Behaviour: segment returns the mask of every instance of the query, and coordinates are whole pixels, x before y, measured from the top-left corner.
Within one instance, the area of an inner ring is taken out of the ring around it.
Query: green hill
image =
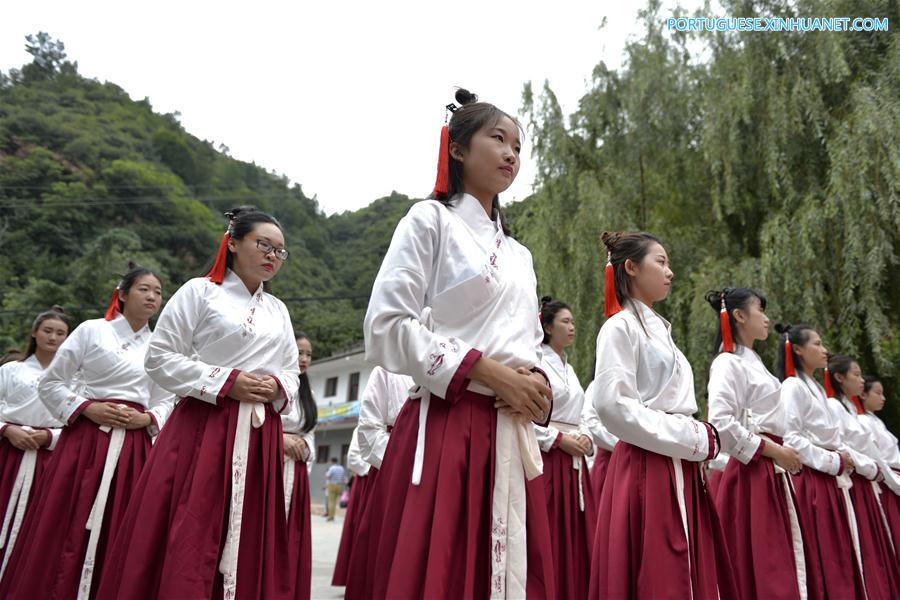
[[[34,313],[55,302],[65,306],[79,319],[96,317],[129,259],[157,269],[164,275],[167,296],[190,277],[201,274],[216,248],[225,224],[221,213],[240,204],[254,204],[276,215],[285,227],[291,258],[273,284],[273,291],[288,302],[295,324],[315,340],[319,357],[361,341],[360,322],[375,273],[395,223],[413,201],[397,193],[357,212],[326,217],[300,187],[254,164],[238,161],[185,131],[175,115],[154,113],[149,100],[133,101],[121,87],[81,77],[59,43],[42,34],[28,42],[33,62],[0,78],[0,282],[0,341],[7,347],[20,344]]]

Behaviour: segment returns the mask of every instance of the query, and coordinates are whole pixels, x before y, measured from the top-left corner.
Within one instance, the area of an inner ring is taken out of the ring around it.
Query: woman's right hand
[[[16,425],[7,425],[2,435],[7,438],[14,447],[22,451],[38,450],[41,447],[39,441],[32,436],[29,432]]]
[[[839,453],[843,461],[844,467],[843,472],[851,473],[855,469],[855,465],[850,455],[844,451],[839,452]]]
[[[284,455],[288,458],[295,461],[304,461],[303,454],[306,446],[305,442],[301,436],[295,434],[285,433],[283,436],[283,441]]]
[[[552,393],[546,383],[529,373],[520,373],[491,359],[482,357],[473,366],[469,374],[470,378],[485,384],[497,394],[497,398],[507,405],[512,411],[532,421],[543,422],[546,418],[551,406],[549,399]]]
[[[125,429],[130,424],[130,417],[127,411],[120,408],[116,404],[108,402],[92,402],[83,410],[82,415],[86,417],[98,425],[107,427]]]
[[[268,397],[271,392],[271,386],[267,384],[263,378],[250,373],[246,373],[242,371],[238,375],[228,393],[228,397],[240,402],[259,403],[267,403],[271,402]]]

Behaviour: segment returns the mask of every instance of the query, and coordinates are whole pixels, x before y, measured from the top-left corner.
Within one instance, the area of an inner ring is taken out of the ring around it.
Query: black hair
[[[67,336],[71,331],[71,321],[69,316],[61,306],[55,305],[50,308],[38,314],[34,320],[29,335],[25,354],[21,359],[22,361],[26,360],[36,352],[37,348],[37,342],[33,335],[44,321],[54,319],[62,321],[66,325],[67,331]]]
[[[802,360],[795,350],[796,346],[803,346],[809,341],[811,332],[815,331],[812,326],[805,324],[782,324],[780,323],[775,325],[775,329],[779,334],[779,346],[777,352],[776,372],[775,373],[779,380],[783,382],[786,378],[785,371],[785,342],[789,340],[792,346],[792,356],[796,373],[801,373],[804,368]]]
[[[654,243],[664,246],[661,239],[651,233],[643,232],[607,232],[601,233],[601,241],[605,246],[609,255],[609,260],[614,268],[614,281],[616,297],[621,307],[625,307],[626,302],[634,303],[631,279],[625,268],[625,262],[630,259],[635,263],[640,263],[646,256]],[[646,335],[647,331],[644,322],[640,318],[640,323]]]
[[[863,392],[867,393],[871,390],[872,386],[876,383],[882,383],[881,378],[876,375],[864,375],[864,385]]]
[[[304,420],[302,426],[303,433],[309,432],[316,426],[318,418],[317,413],[318,409],[312,394],[310,383],[307,373],[304,372],[299,375],[299,381],[298,398],[303,416]],[[303,331],[295,331],[295,342],[302,339],[309,340],[309,338]]]
[[[737,328],[737,323],[734,317],[734,310],[747,310],[751,302],[755,297],[759,302],[762,310],[766,310],[767,302],[765,296],[755,289],[743,287],[731,288],[727,287],[721,290],[712,290],[706,294],[705,298],[717,315],[720,313],[722,301],[724,299],[734,342],[739,343],[736,336]],[[713,355],[719,354],[722,344],[722,332],[721,323],[719,323],[713,349]]]
[[[832,387],[838,397],[846,395],[841,385],[836,376],[838,374],[846,376],[854,363],[858,364],[857,360],[847,355],[835,354],[828,357],[828,375]]]
[[[127,293],[140,278],[149,275],[154,277],[162,284],[162,279],[160,275],[154,271],[146,267],[141,266],[129,260],[127,272],[122,276],[117,288],[120,294],[119,303],[119,311],[124,313],[124,301],[121,297],[122,294]]]
[[[456,143],[464,148],[468,148],[473,136],[480,130],[493,127],[504,117],[509,118],[522,132],[522,127],[516,118],[503,111],[490,103],[478,101],[477,95],[463,88],[458,88],[455,94],[455,99],[461,106],[453,112],[448,124],[449,135],[451,143]],[[463,179],[463,164],[451,155],[449,159],[448,190],[446,195],[437,195],[433,194],[428,198],[437,200],[444,204],[449,206],[449,200],[457,194],[464,192]],[[504,214],[500,207],[499,196],[495,195],[492,202],[493,217],[499,218],[504,234],[510,235],[510,231]]]
[[[232,209],[224,214],[229,220],[227,231],[230,238],[236,240],[241,240],[255,229],[258,224],[267,223],[275,225],[284,235],[284,229],[278,220],[273,216],[251,205],[244,205]],[[234,253],[227,250],[226,265],[227,269],[233,269]],[[216,260],[216,255],[213,256],[204,270],[204,276],[209,272]]]
[[[331,460],[332,463],[337,463],[339,462],[337,457],[332,457]]]
[[[545,329],[549,326],[552,326],[557,314],[563,309],[571,311],[570,306],[564,302],[559,300],[555,300],[549,296],[545,296],[541,298],[540,313],[540,318],[543,334],[543,344],[549,344],[550,340],[550,336]]]

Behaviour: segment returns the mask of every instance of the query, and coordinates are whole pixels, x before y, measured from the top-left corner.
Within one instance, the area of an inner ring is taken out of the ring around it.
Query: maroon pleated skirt
[[[351,487],[350,498],[345,514],[341,537],[334,570],[332,582],[332,586],[345,586],[347,582],[348,572],[362,517],[365,512],[366,504],[378,472],[377,468],[371,467],[368,473],[362,476],[354,475]]]
[[[884,600],[900,598],[900,575],[898,562],[887,525],[881,511],[872,483],[856,472],[852,475],[853,485],[850,492],[858,527],[863,566],[863,576],[868,600]]]
[[[573,468],[573,457],[559,448],[555,448],[546,453],[542,453],[544,488],[550,528],[550,539],[556,585],[555,597],[562,599],[579,599],[587,597],[590,578],[591,554],[593,550],[593,540],[596,528],[596,513],[597,507],[586,462],[581,457],[581,485],[583,496],[583,511],[579,495],[579,472]]]
[[[900,553],[900,498],[884,484],[881,482],[880,487],[882,493],[880,497],[883,508],[891,531],[891,535],[895,552]]]
[[[784,485],[787,475],[776,474],[773,461],[764,457],[760,457],[746,465],[735,459],[730,460],[721,476],[715,503],[735,572],[735,579],[741,598],[755,598],[795,600],[800,598],[800,584],[798,580],[788,500]]]
[[[688,536],[686,536],[676,489],[675,467],[671,458],[619,441],[613,451],[601,500],[592,563],[589,597],[599,599],[711,599],[731,600],[738,597],[732,575],[732,570],[720,524],[701,477],[701,463],[681,461],[684,480],[684,496]]]
[[[9,502],[24,452],[16,448],[5,438],[0,438],[0,525],[9,506]],[[29,497],[26,502],[26,515],[29,506],[35,497],[44,473],[53,456],[53,451],[42,448],[37,451],[35,466]],[[12,527],[12,518],[8,528],[6,539],[0,539],[0,564],[9,548],[7,546]]]
[[[863,582],[860,576],[853,548],[845,501],[842,491],[838,488],[836,477],[805,466],[801,473],[792,477],[796,494],[798,514],[803,534],[807,570],[808,599],[812,600],[837,598],[863,600],[866,596]]]
[[[226,537],[231,495],[231,465],[239,403],[226,397],[221,407],[191,397],[178,403],[157,440],[108,557],[109,568],[103,570],[97,598],[111,599],[122,598],[217,599],[223,596],[222,576],[218,568]],[[282,419],[266,404],[266,419],[261,427],[251,429],[246,474],[246,481],[236,579],[236,598],[292,598],[295,579],[290,571],[283,485]]]
[[[296,461],[294,465],[294,476],[287,531],[290,568],[290,572],[294,577],[294,588],[293,597],[299,599],[309,599],[311,592],[311,575],[312,563],[310,501],[310,490],[307,463]]]
[[[490,534],[495,448],[496,411],[493,398],[465,390],[454,404],[432,395],[427,418],[424,462],[420,486],[411,483],[418,428],[420,401],[412,398],[405,403],[395,423],[380,471],[365,511],[346,587],[345,599],[489,598],[490,594]],[[549,531],[542,478],[527,482],[527,523],[528,597],[535,599],[553,597],[554,584]]]
[[[608,468],[609,462],[613,452],[600,448],[596,448],[590,477],[591,481],[592,493],[595,504],[598,508]]]
[[[706,484],[708,496],[715,502],[716,502],[720,486],[725,470],[713,469],[708,472],[708,476]],[[733,460],[729,460],[730,464]]]
[[[111,434],[101,431],[96,423],[81,415],[72,425],[64,428],[28,511],[0,586],[0,597],[10,599],[69,599],[77,596],[90,533],[86,525],[100,485]],[[123,445],[111,483],[95,558],[91,590],[96,592],[100,573],[108,558],[108,542],[117,535],[123,524],[126,508],[151,449],[151,439],[146,429],[126,431]],[[115,400],[139,410],[143,411],[141,405]]]

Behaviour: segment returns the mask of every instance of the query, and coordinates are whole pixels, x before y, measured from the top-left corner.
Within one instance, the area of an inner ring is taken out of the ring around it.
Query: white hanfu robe
[[[463,382],[468,369],[483,355],[509,367],[531,369],[540,365],[542,333],[538,318],[539,308],[531,254],[525,247],[503,233],[499,220],[491,220],[478,200],[467,193],[453,197],[447,206],[431,199],[414,204],[398,226],[374,284],[365,321],[366,358],[392,372],[408,374],[421,388],[420,427],[412,483],[419,484],[424,458],[424,429],[431,395],[446,399],[455,382]],[[498,412],[491,531],[492,562],[491,593],[500,597],[524,597],[527,574],[525,480],[539,476],[542,468],[540,452],[531,423]],[[476,382],[469,382],[467,390],[493,397],[494,391]]]
[[[359,424],[357,428],[358,446],[362,459],[372,466],[380,470],[393,425],[415,384],[412,378],[406,375],[391,373],[380,367],[376,366],[370,375],[361,398]]]

